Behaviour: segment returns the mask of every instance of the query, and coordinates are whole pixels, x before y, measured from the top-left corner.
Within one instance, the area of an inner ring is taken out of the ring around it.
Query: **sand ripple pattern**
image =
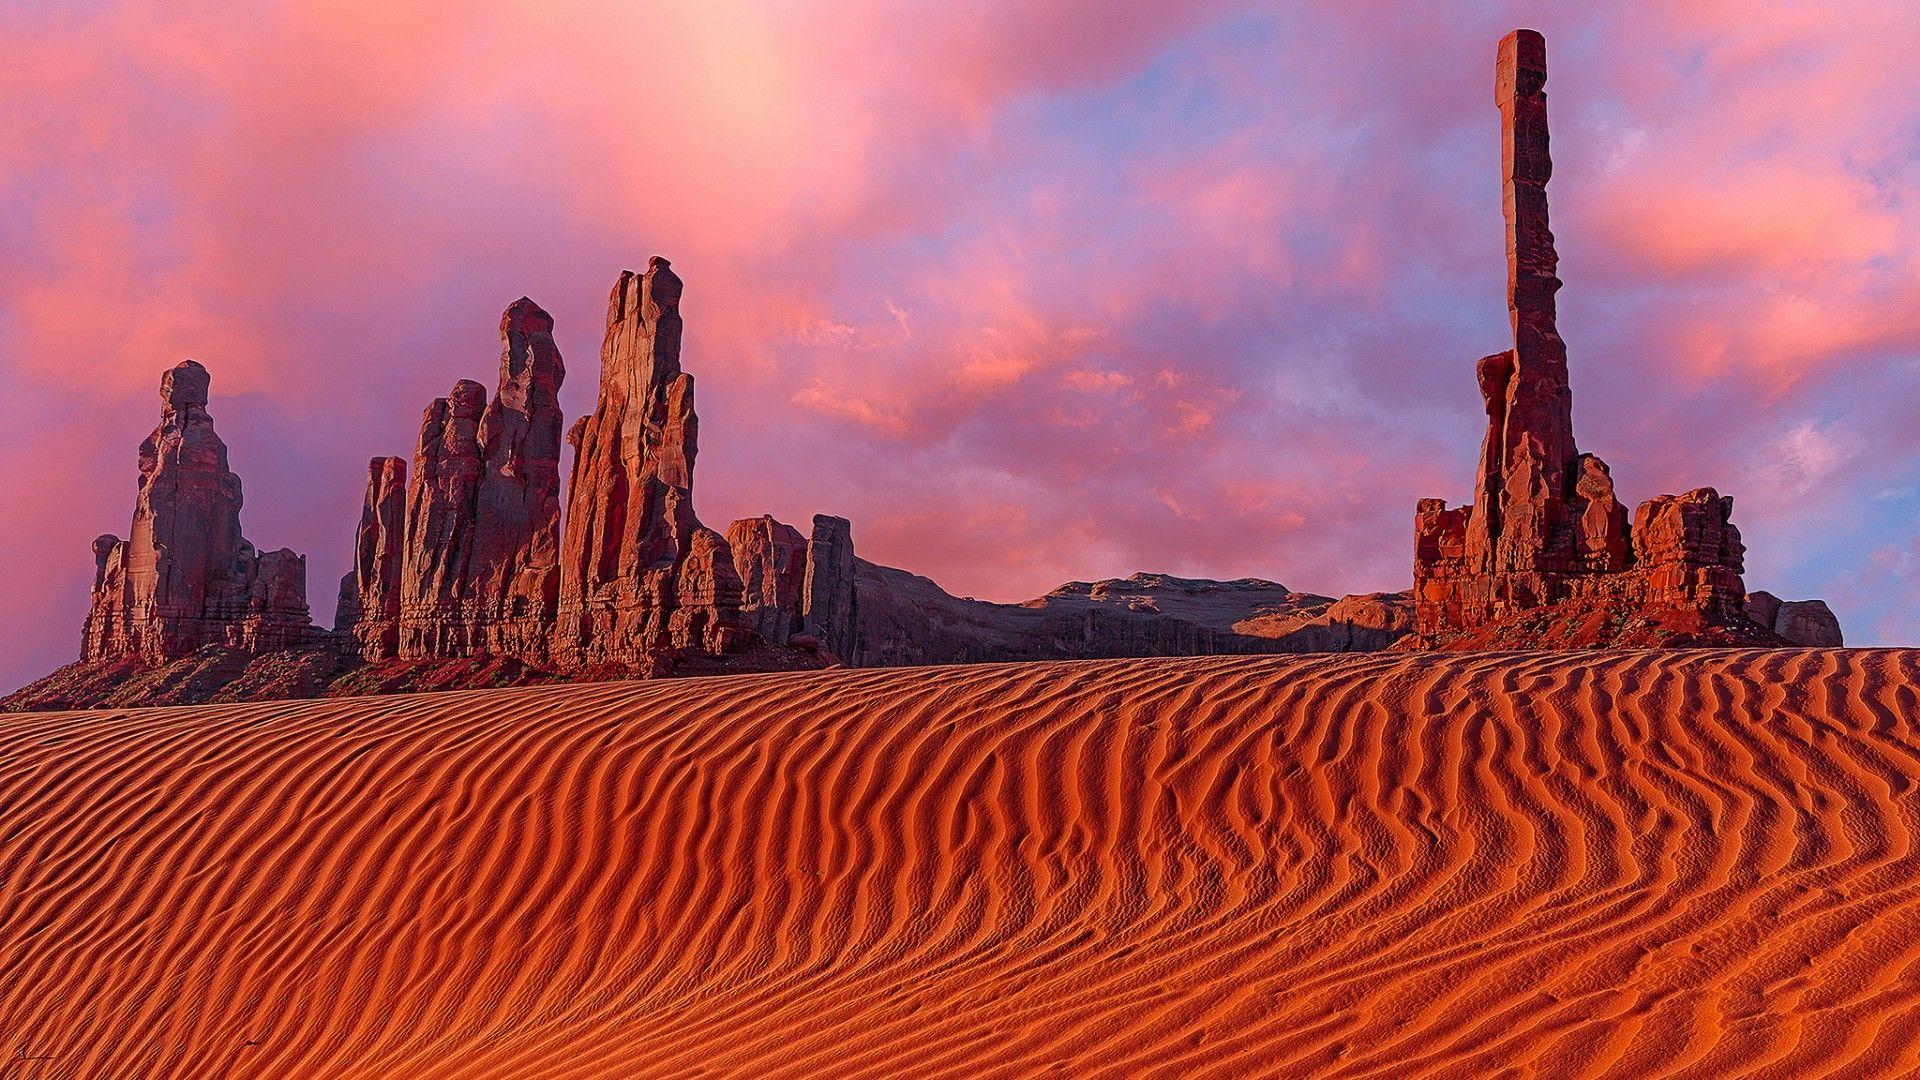
[[[1893,650],[1215,658],[836,672],[341,700],[0,718],[0,1079],[745,1076],[1868,1077],[1920,1071],[1920,653]]]

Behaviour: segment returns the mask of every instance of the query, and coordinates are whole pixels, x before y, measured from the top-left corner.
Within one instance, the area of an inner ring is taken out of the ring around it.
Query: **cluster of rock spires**
[[[610,297],[597,406],[565,435],[574,453],[567,511],[562,515],[559,476],[563,423],[557,396],[566,374],[549,315],[525,297],[503,313],[498,387],[490,401],[482,385],[463,379],[425,410],[410,479],[403,459],[373,458],[356,543],[354,568],[342,582],[335,631],[366,661],[506,655],[544,668],[652,670],[664,660],[689,655],[730,656],[757,645],[790,646],[823,660],[848,651],[853,617],[850,525],[842,518],[816,517],[811,538],[769,517],[736,522],[724,535],[701,524],[693,509],[692,484],[699,439],[692,376],[680,369],[682,282],[664,258],[654,258],[645,274],[623,273]]]
[[[682,281],[657,257],[644,274],[622,273],[610,297],[596,406],[565,434],[574,456],[564,509],[559,478],[563,422],[557,396],[567,374],[549,315],[527,297],[510,304],[500,321],[501,355],[495,392],[464,378],[425,409],[413,458],[372,458],[349,572],[341,579],[333,632],[309,624],[303,557],[286,550],[260,555],[239,536],[240,489],[206,410],[208,373],[190,360],[162,378],[163,424],[142,448],[142,485],[130,542],[103,536],[83,659],[0,703],[11,708],[176,702],[508,684],[561,678],[984,661],[1384,648],[1412,627],[1403,593],[1333,600],[1255,579],[1219,583],[1154,575],[1070,585],[1023,605],[954,598],[927,579],[856,558],[848,520],[819,514],[806,534],[767,515],[735,521],[722,534],[694,514],[692,485],[699,438],[692,376],[680,369]]]
[[[140,486],[129,540],[100,536],[82,659],[0,701],[0,709],[83,707],[451,688],[625,675],[1135,656],[1369,650],[1391,647],[1516,648],[1707,644],[1841,644],[1839,625],[1825,604],[1744,592],[1742,543],[1727,499],[1710,487],[1650,499],[1629,518],[1603,461],[1574,444],[1566,352],[1555,323],[1557,264],[1544,192],[1550,175],[1543,39],[1523,29],[1501,41],[1497,67],[1513,347],[1476,365],[1489,420],[1471,506],[1422,499],[1417,512],[1414,591],[1331,599],[1257,579],[1221,582],[1152,575],[1068,585],[1021,605],[951,597],[928,579],[856,558],[847,519],[819,514],[806,534],[769,516],[741,519],[720,533],[700,523],[691,498],[698,439],[693,378],[680,368],[682,283],[662,257],[621,276],[610,295],[596,407],[565,434],[574,454],[564,509],[559,475],[563,421],[557,395],[566,374],[549,315],[525,297],[504,311],[497,390],[463,378],[425,410],[414,458],[375,457],[332,633],[309,623],[304,557],[287,549],[261,553],[240,533],[241,487],[207,413],[209,374],[190,359],[162,376],[162,422],[140,447]]]
[[[1646,500],[1629,519],[1604,461],[1574,444],[1566,349],[1556,327],[1557,257],[1549,225],[1546,187],[1552,172],[1547,119],[1545,42],[1535,31],[1518,30],[1499,43],[1495,96],[1502,120],[1502,174],[1513,348],[1482,358],[1475,368],[1489,419],[1471,505],[1450,509],[1438,498],[1419,502],[1414,565],[1417,645],[1482,648],[1555,645],[1755,643],[1841,644],[1837,623],[1819,600],[1795,603],[1795,616],[1781,620],[1778,600],[1750,611],[1742,579],[1745,549],[1731,518],[1732,498],[1707,487]]]

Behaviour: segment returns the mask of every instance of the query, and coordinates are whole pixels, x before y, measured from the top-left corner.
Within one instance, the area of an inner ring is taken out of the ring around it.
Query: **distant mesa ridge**
[[[129,538],[99,537],[81,660],[1,700],[4,709],[172,703],[481,686],[554,679],[1018,660],[1423,648],[1530,648],[1712,644],[1841,645],[1839,622],[1821,600],[1787,601],[1743,588],[1744,548],[1729,498],[1708,487],[1644,501],[1629,519],[1603,460],[1575,446],[1566,350],[1555,323],[1558,260],[1549,223],[1545,40],[1522,29],[1501,40],[1496,67],[1512,345],[1475,365],[1488,421],[1471,505],[1421,499],[1416,514],[1413,592],[1326,598],[1255,578],[1224,582],[1151,575],[1068,585],[1021,605],[955,598],[926,578],[857,558],[847,518],[816,514],[807,533],[764,515],[712,530],[694,514],[693,480],[700,439],[692,375],[681,369],[683,283],[663,257],[620,275],[609,298],[595,409],[566,427],[557,398],[567,374],[548,313],[524,296],[503,312],[495,391],[464,378],[425,408],[414,456],[372,458],[349,571],[341,581],[332,633],[310,624],[303,556],[285,549],[261,553],[240,532],[241,487],[208,411],[209,373],[189,359],[161,377],[162,421],[139,449],[140,482]],[[559,499],[562,438],[573,450],[567,501]]]

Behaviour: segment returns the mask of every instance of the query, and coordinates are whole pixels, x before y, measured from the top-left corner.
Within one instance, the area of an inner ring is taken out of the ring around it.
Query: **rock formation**
[[[1817,599],[1798,601],[1784,601],[1766,591],[1755,591],[1747,594],[1744,611],[1751,621],[1776,633],[1789,644],[1804,647],[1843,647],[1844,638],[1837,618],[1824,601]]]
[[[335,628],[354,651],[371,658],[390,657],[398,655],[401,580],[404,565],[407,494],[407,471],[405,458],[377,457],[370,460],[368,486],[355,542],[355,568],[342,579]]]
[[[162,378],[163,420],[140,450],[141,483],[130,538],[99,537],[82,660],[0,701],[0,707],[46,708],[488,686],[621,675],[1170,655],[1369,650],[1397,645],[1482,648],[1689,644],[1840,645],[1840,626],[1825,604],[1744,591],[1744,546],[1728,499],[1709,487],[1647,500],[1630,517],[1605,463],[1575,443],[1566,349],[1556,326],[1558,267],[1545,190],[1551,176],[1544,40],[1524,29],[1501,41],[1496,69],[1512,345],[1475,365],[1488,421],[1469,506],[1418,503],[1413,591],[1330,598],[1255,579],[1221,582],[1149,574],[1066,586],[1020,605],[951,597],[929,579],[857,558],[847,519],[816,515],[809,535],[767,516],[736,520],[723,534],[701,524],[691,497],[699,437],[692,376],[681,369],[681,279],[657,256],[643,275],[623,271],[609,298],[596,407],[565,434],[574,449],[568,505],[559,505],[560,388],[566,374],[547,313],[523,297],[502,314],[499,382],[491,401],[481,384],[463,379],[426,409],[411,469],[400,457],[374,458],[332,637],[308,624],[303,557],[289,550],[260,553],[240,533],[241,490],[207,412],[207,372],[189,360]]]
[[[785,642],[800,631],[803,617],[802,604],[803,589],[809,566],[809,542],[797,530],[767,515],[734,521],[724,535],[743,594],[739,608],[740,624],[768,641]]]
[[[610,296],[597,405],[568,435],[575,452],[561,556],[556,656],[573,665],[627,664],[648,655],[678,648],[721,653],[736,643],[741,597],[726,538],[699,524],[692,503],[692,480],[699,439],[692,376],[680,370],[682,284],[664,258],[655,256],[643,276],[623,271]]]
[[[458,379],[448,397],[434,399],[424,411],[408,489],[400,607],[402,655],[444,653],[452,655],[472,647],[471,633],[478,619],[478,602],[467,591],[467,571],[473,555],[481,468],[479,423],[486,406],[486,391],[479,382]]]
[[[567,434],[576,451],[564,528],[557,494],[561,418],[556,397],[565,373],[548,314],[523,297],[502,316],[500,386],[490,404],[480,384],[463,380],[425,411],[410,484],[398,459],[375,459],[357,538],[355,568],[342,583],[338,628],[365,660],[506,656],[554,671],[662,671],[692,659],[756,650],[755,664],[813,667],[829,660],[827,641],[852,642],[852,546],[844,519],[818,519],[814,541],[768,516],[735,522],[725,536],[700,524],[691,499],[698,430],[691,376],[680,370],[680,279],[657,257],[644,275],[623,272],[610,298],[597,407]],[[836,560],[815,576],[811,560],[817,556]],[[773,656],[763,647],[791,647],[791,656]],[[818,616],[808,638],[802,631],[816,607]]]
[[[1382,649],[1409,629],[1412,611],[1403,593],[1332,600],[1264,581],[1212,582],[1155,575],[1068,585],[1022,605],[954,598],[926,579],[856,558],[849,521],[819,514],[807,535],[766,515],[734,522],[723,535],[700,524],[690,499],[697,430],[690,377],[678,369],[678,281],[659,259],[645,275],[624,274],[612,300],[599,407],[574,429],[576,485],[563,544],[557,490],[561,362],[546,314],[523,298],[503,316],[500,388],[490,403],[481,384],[463,380],[425,410],[413,465],[396,456],[371,459],[350,572],[341,580],[334,636],[306,624],[303,559],[289,550],[259,554],[239,534],[240,489],[206,411],[206,372],[188,362],[163,379],[163,422],[142,448],[142,481],[132,540],[102,537],[95,544],[95,595],[84,658],[0,701],[0,708],[26,709],[246,700],[525,684],[614,674],[723,673],[801,668],[1219,653]]]
[[[553,318],[524,296],[504,312],[501,325],[502,351],[496,395],[483,414],[478,430],[483,465],[477,496],[473,547],[467,571],[467,592],[479,602],[479,617],[493,624],[478,636],[491,651],[528,655],[543,654],[557,604],[560,568],[559,549],[561,515],[559,467],[564,425],[556,396],[565,378],[564,363],[553,338]]]
[[[857,571],[850,522],[845,518],[816,514],[807,545],[801,611],[804,631],[831,655],[849,663],[855,660],[858,636]]]
[[[1572,633],[1564,643],[1596,643],[1636,618],[1720,639],[1766,643],[1772,631],[1752,625],[1743,612],[1744,545],[1731,519],[1732,500],[1707,487],[1648,500],[1629,519],[1603,460],[1580,452],[1574,440],[1566,350],[1555,323],[1558,260],[1549,226],[1546,186],[1552,172],[1547,121],[1545,42],[1537,32],[1519,29],[1499,43],[1495,97],[1502,119],[1502,179],[1509,276],[1507,291],[1513,347],[1478,360],[1475,372],[1489,417],[1471,505],[1450,509],[1439,499],[1420,500],[1416,515],[1415,580],[1418,640],[1429,645],[1463,642],[1482,647],[1540,644],[1538,625],[1474,637],[1472,633],[1538,609],[1585,612],[1594,625]]]
[[[470,656],[489,652],[542,660],[547,655],[558,592],[559,460],[562,420],[556,396],[566,374],[549,315],[524,296],[505,309],[500,325],[502,348],[497,391],[489,403],[483,385],[464,379],[425,409],[410,482],[399,458],[374,459],[357,539],[351,603],[345,581],[336,629],[351,638],[366,659]]]
[[[303,556],[287,549],[261,553],[242,534],[239,516],[242,504],[241,480],[228,467],[227,450],[208,411],[210,377],[203,366],[188,359],[165,373],[161,381],[162,418],[139,449],[139,483],[129,540],[107,535],[94,540],[95,571],[90,611],[83,632],[83,659],[93,662],[129,658],[160,665],[213,645],[249,651],[311,648],[326,643],[327,635],[309,624]]]

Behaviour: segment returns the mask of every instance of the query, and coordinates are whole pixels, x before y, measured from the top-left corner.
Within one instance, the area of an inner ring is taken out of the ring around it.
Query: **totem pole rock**
[[[1585,620],[1587,636],[1612,633],[1629,622],[1670,622],[1693,629],[1720,627],[1763,643],[1772,630],[1754,625],[1742,611],[1744,548],[1730,517],[1732,500],[1708,488],[1652,499],[1638,508],[1631,525],[1603,460],[1579,451],[1574,439],[1566,350],[1556,326],[1555,296],[1561,285],[1545,190],[1552,173],[1546,105],[1545,40],[1533,30],[1517,30],[1501,41],[1497,55],[1495,96],[1502,122],[1502,176],[1512,348],[1479,359],[1475,372],[1488,418],[1472,504],[1450,510],[1441,499],[1421,499],[1415,515],[1416,641],[1432,646],[1534,609],[1578,605],[1595,617]],[[1527,630],[1475,644],[1525,646]]]

